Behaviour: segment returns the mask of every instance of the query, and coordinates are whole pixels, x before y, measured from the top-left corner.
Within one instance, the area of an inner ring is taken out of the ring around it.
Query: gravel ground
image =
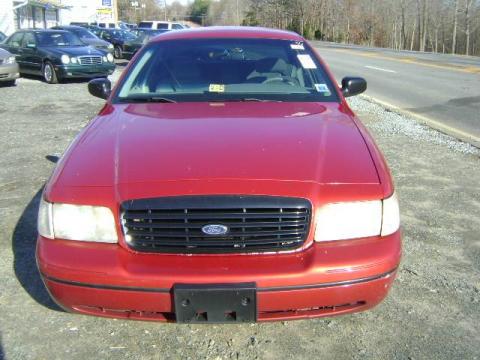
[[[404,233],[404,256],[397,280],[388,298],[379,306],[368,312],[335,318],[263,324],[233,325],[180,325],[104,319],[61,312],[49,299],[38,276],[34,260],[36,209],[40,191],[55,165],[45,157],[61,154],[75,135],[102,106],[102,101],[88,95],[85,81],[50,86],[34,79],[21,79],[15,88],[0,88],[0,303],[0,359],[80,359],[95,358],[238,359],[318,358],[347,359],[480,359],[480,241],[478,235],[480,227],[479,151],[359,98],[352,99],[352,106],[372,132],[392,168],[401,204]]]

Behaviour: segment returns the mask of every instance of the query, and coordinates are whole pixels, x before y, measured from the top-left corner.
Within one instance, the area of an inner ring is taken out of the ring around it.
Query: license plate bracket
[[[238,284],[213,284],[209,285],[185,284],[176,284],[173,289],[174,293],[174,298],[176,321],[182,323],[236,323],[255,322],[257,319],[257,310],[256,287],[255,283],[242,283]]]

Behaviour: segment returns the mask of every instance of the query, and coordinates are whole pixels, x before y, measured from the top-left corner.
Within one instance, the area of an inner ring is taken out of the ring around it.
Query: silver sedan
[[[16,80],[19,76],[19,68],[14,55],[5,50],[0,48],[0,83],[5,83],[3,84],[14,86]]]

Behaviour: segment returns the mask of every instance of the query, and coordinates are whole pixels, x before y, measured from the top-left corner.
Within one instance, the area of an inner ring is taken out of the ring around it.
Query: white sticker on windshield
[[[330,93],[330,91],[327,85],[325,84],[315,84],[315,88],[317,92],[324,93]]]
[[[297,57],[301,64],[303,68],[308,69],[316,69],[317,67],[310,55],[306,54],[298,54]]]
[[[291,44],[291,49],[296,50],[304,50],[304,46],[303,43],[293,43],[295,44]]]

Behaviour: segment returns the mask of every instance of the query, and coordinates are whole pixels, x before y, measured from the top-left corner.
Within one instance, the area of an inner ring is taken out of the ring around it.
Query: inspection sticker
[[[317,67],[310,55],[306,54],[298,54],[297,57],[301,64],[303,68],[308,69],[316,69]]]
[[[317,92],[326,93],[330,93],[330,90],[326,84],[316,84],[314,85]]]
[[[290,45],[291,47],[291,49],[296,50],[304,50],[304,46],[303,43],[295,43]]]
[[[209,92],[213,92],[222,93],[225,91],[225,85],[221,84],[210,84],[209,88]]]

